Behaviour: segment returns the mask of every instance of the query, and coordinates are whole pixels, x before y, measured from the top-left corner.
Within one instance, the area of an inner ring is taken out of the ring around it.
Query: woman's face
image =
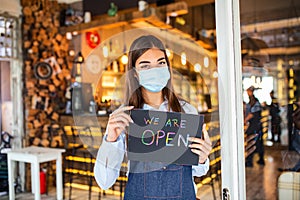
[[[155,48],[152,48],[148,50],[137,59],[135,65],[137,71],[140,71],[145,70],[156,67],[163,67],[167,66],[166,58],[165,57],[164,52],[159,49]]]
[[[253,96],[253,92],[251,90],[247,90],[247,93],[249,97],[252,96]]]

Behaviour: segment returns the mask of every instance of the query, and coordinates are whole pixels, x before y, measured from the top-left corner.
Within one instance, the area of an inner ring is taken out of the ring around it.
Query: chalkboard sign
[[[130,115],[134,122],[135,123],[130,123],[128,131],[128,159],[138,161],[157,161],[157,162],[191,165],[198,165],[199,156],[193,153],[188,146],[190,144],[189,137],[196,137],[200,138],[202,134],[202,128],[204,120],[204,115],[197,115],[174,112],[151,111],[149,110],[133,109]]]

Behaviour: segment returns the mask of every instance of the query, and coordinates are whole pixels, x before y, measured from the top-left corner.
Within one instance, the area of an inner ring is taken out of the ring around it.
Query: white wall
[[[21,9],[20,0],[0,0],[0,5],[1,5],[0,9],[0,13],[8,12],[10,15],[17,16],[21,15]]]
[[[12,101],[6,101],[2,103],[2,131],[5,131],[11,134],[12,134],[12,118],[13,120],[12,114],[13,116],[12,109]]]

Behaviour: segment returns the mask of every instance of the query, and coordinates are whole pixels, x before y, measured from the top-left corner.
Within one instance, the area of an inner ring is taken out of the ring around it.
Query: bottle
[[[112,63],[109,63],[106,68],[106,71],[112,71]]]
[[[46,169],[41,169],[40,172],[40,194],[42,194],[46,193],[47,189],[45,188],[47,188],[46,175]]]
[[[89,103],[89,112],[91,113],[95,113],[97,109],[96,106],[97,108],[97,106],[94,100],[92,98]]]
[[[119,69],[120,67],[119,71],[123,73],[125,72],[125,65],[121,63],[119,63]]]
[[[81,112],[83,111],[82,96],[82,92],[81,75],[81,65],[80,63],[76,63],[76,69],[75,82],[73,84],[73,88],[72,93],[73,91],[72,98],[72,108],[73,112]]]
[[[113,71],[117,73],[119,71],[118,66],[119,68],[117,61],[115,61],[117,60],[113,61]]]

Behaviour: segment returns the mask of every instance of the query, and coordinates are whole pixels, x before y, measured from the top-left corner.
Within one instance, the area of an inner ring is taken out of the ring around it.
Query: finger
[[[113,130],[118,134],[120,133],[116,131],[118,130],[116,129],[120,129],[122,131],[126,131],[126,125],[122,123],[118,122],[120,123],[116,123],[111,126],[110,125],[111,130]]]
[[[133,106],[123,106],[125,107],[121,107],[113,112],[111,115],[113,115],[126,111],[131,110],[135,107]]]
[[[211,148],[211,144],[212,145],[210,140],[208,136],[208,139],[206,140],[204,140],[200,138],[192,137],[190,137],[187,139],[193,143],[195,143],[203,145],[207,147],[207,148]]]
[[[188,137],[188,139],[190,142],[202,144],[205,142],[203,139],[194,137]]]
[[[209,151],[212,149],[211,145],[207,143],[205,141],[202,143],[191,143],[189,146],[190,148],[194,148],[201,149]]]
[[[125,125],[122,123],[115,123],[113,127],[112,125],[112,127],[116,132],[118,135],[122,133],[121,132],[126,130],[126,125]]]
[[[210,144],[211,144],[210,138],[208,132],[206,128],[206,124],[203,124],[202,130],[203,134],[203,137],[206,142]]]
[[[199,150],[203,152],[207,155],[209,155],[211,151],[211,149],[212,149],[210,145],[204,145],[193,143],[194,144],[190,144],[189,147],[189,148],[194,149],[195,149]]]
[[[199,156],[199,163],[203,163],[208,157],[209,156],[205,154],[199,150],[195,149],[192,149],[191,151]]]
[[[125,131],[124,127],[118,127],[115,129],[118,135],[119,135],[124,131]]]
[[[204,133],[204,138],[205,142],[211,145],[212,143],[210,139],[209,135],[207,131],[202,132]]]
[[[126,129],[127,125],[127,124],[122,121],[116,121],[112,123],[109,123],[108,125],[111,129],[115,130],[115,128],[119,128],[118,127],[123,129],[124,131]]]
[[[118,115],[112,115],[109,120],[114,120],[118,118],[119,117],[121,117],[127,121],[133,123],[133,121],[131,117],[127,114],[123,112],[121,113],[116,114]]]
[[[191,149],[192,152],[200,156],[202,153],[200,150],[196,149]]]
[[[114,121],[111,121],[109,124],[109,126],[117,126],[119,124],[123,124],[121,125],[125,127],[129,125],[128,122],[119,120],[118,120]]]
[[[211,148],[203,146],[204,145],[195,144],[193,144],[189,146],[191,149],[195,149],[200,151],[204,153],[204,154],[208,156],[210,154]]]
[[[108,127],[110,131],[108,133],[108,141],[115,141],[123,131],[126,131],[126,124],[125,124],[122,122],[117,122],[109,124],[108,125],[107,127]]]
[[[202,127],[203,132],[204,131],[208,131],[206,129],[206,124],[204,123]]]
[[[203,137],[201,138],[205,139],[205,138],[208,134],[207,130],[206,129],[206,124],[204,124],[202,129],[203,135]]]
[[[115,121],[117,122],[110,123],[109,126],[112,127],[116,128],[117,127],[124,127],[124,130],[126,128],[127,124],[125,122],[121,121]]]
[[[109,124],[117,122],[122,122],[126,124],[128,126],[129,126],[129,122],[131,122],[127,120],[129,119],[124,116],[120,115],[119,116],[112,118],[109,120]]]

